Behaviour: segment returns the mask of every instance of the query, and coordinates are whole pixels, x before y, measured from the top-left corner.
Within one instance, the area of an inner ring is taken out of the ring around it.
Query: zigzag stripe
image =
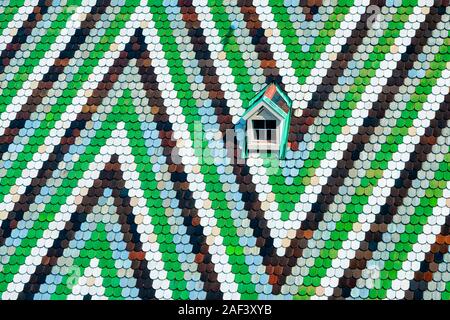
[[[333,91],[334,86],[338,83],[338,79],[342,76],[349,63],[353,58],[358,48],[366,37],[370,27],[368,20],[373,14],[371,6],[376,5],[381,8],[385,5],[385,1],[371,0],[367,8],[365,13],[360,16],[360,18],[347,41],[338,54],[336,58],[328,69],[325,76],[322,78],[322,82],[316,89],[308,103],[308,107],[304,109],[301,117],[293,117],[291,121],[291,130],[289,139],[293,150],[298,150],[298,146],[303,140],[305,135],[308,131],[309,126],[313,124],[314,120],[319,114],[319,112]]]
[[[412,186],[412,181],[416,179],[418,171],[422,169],[422,164],[424,163],[441,133],[442,129],[447,126],[447,122],[450,118],[450,94],[447,94],[434,118],[431,122],[429,127],[425,129],[425,134],[420,137],[420,142],[416,146],[414,152],[411,153],[409,161],[405,164],[405,168],[400,174],[390,192],[390,196],[386,199],[386,203],[380,208],[380,212],[375,221],[370,227],[365,236],[365,240],[361,243],[359,249],[356,253],[355,258],[350,261],[349,268],[344,271],[344,275],[339,281],[339,288],[335,289],[334,297],[348,297],[351,289],[356,285],[356,281],[361,275],[361,270],[366,267],[366,262],[372,257],[371,253],[376,250],[378,242],[382,240],[383,233],[387,231],[388,226],[392,221],[393,216],[397,213],[398,207],[402,204],[403,198],[407,196],[408,189]]]
[[[127,241],[127,248],[134,272],[133,276],[137,279],[136,287],[139,289],[139,297],[143,299],[150,299],[155,298],[155,291],[152,286],[152,281],[150,277],[150,272],[147,267],[148,262],[145,258],[145,253],[142,249],[143,244],[137,231],[138,227],[134,221],[133,209],[130,204],[131,200],[126,189],[117,155],[113,155],[109,163],[105,164],[105,168],[100,174],[99,178],[95,180],[92,187],[66,223],[64,228],[59,234],[58,238],[54,240],[53,246],[48,249],[46,256],[42,257],[42,261],[31,276],[29,281],[24,287],[23,291],[19,294],[18,299],[24,299],[31,300],[35,294],[39,291],[40,285],[45,281],[46,277],[50,272],[69,244],[74,239],[75,233],[79,231],[82,223],[86,221],[87,214],[91,214],[93,208],[97,203],[105,188],[111,188],[117,207],[117,211],[124,235],[124,240]]]
[[[4,220],[0,227],[0,245],[4,245],[4,241],[11,233],[12,229],[10,221],[19,221],[22,219],[24,212],[28,210],[30,204],[34,202],[35,197],[39,194],[41,188],[45,183],[47,179],[56,168],[59,162],[63,160],[65,154],[78,136],[80,131],[84,129],[86,122],[90,120],[92,113],[101,100],[107,93],[109,89],[104,89],[95,92],[87,104],[91,112],[83,112],[77,118],[66,131],[59,144],[54,150],[37,174],[31,181],[14,208],[8,216],[8,220]],[[6,129],[5,134],[1,139],[6,139],[5,143],[1,147],[0,154],[7,150],[9,144],[13,141],[14,137],[24,125],[26,121],[30,118],[31,113],[35,111],[37,105],[41,103],[43,98],[50,88],[53,83],[63,71],[65,67],[78,49],[81,44],[89,33],[89,29],[93,28],[96,22],[109,4],[109,1],[97,0],[105,6],[93,8],[94,13],[90,13],[77,31],[73,36],[76,41],[70,41],[71,45],[69,49],[61,52],[59,57],[52,66],[29,98],[27,103],[22,108],[23,113],[19,113],[15,120],[11,122],[10,127]],[[114,82],[110,82],[111,73],[109,73],[105,82],[107,87],[111,88]],[[100,101],[96,100],[98,95]]]
[[[41,103],[43,99],[52,87],[54,82],[58,80],[59,75],[62,74],[65,68],[74,56],[76,52],[89,34],[90,29],[92,29],[110,4],[110,0],[105,1],[98,0],[96,5],[92,9],[80,26],[72,36],[65,49],[61,51],[58,58],[54,60],[54,64],[49,68],[47,74],[43,76],[41,81],[37,85],[36,89],[32,91],[26,102],[21,109],[16,115],[15,119],[11,121],[8,128],[6,128],[4,134],[0,138],[0,158],[5,153],[15,137],[24,126],[26,121],[29,119],[31,114],[36,111],[37,106]]]
[[[264,222],[264,212],[260,211],[258,214],[254,212],[249,214],[249,218],[252,219],[259,216],[258,220],[255,220],[251,225],[255,230],[255,236],[264,239],[264,247],[261,251],[261,255],[265,257],[267,252],[271,252],[274,259],[273,250],[269,249],[273,246],[273,240],[263,233],[264,227],[267,223]],[[286,266],[288,261],[285,257],[285,261],[277,262],[273,261],[276,265],[271,264],[270,269],[268,269],[268,273],[273,276],[272,280],[273,284],[277,283],[280,276],[284,279],[290,272],[290,267],[286,268],[286,272],[283,272],[283,268],[279,269],[278,262],[282,266]],[[246,185],[250,192],[249,196],[244,195],[243,200],[248,203],[247,209],[251,206],[258,209],[258,193],[255,192],[256,186],[252,188],[248,180],[244,182],[241,177],[236,179],[241,183]],[[301,229],[297,234],[298,239],[305,238]],[[274,293],[279,293],[282,286],[274,287]],[[291,245],[292,250],[298,246],[298,242],[294,241]],[[289,264],[291,266],[295,265],[295,258],[291,258]],[[293,251],[288,251],[285,256],[292,256]],[[270,260],[264,258],[265,264],[268,265]],[[302,244],[306,247],[307,242],[302,241]],[[247,172],[244,168],[243,175],[247,175]],[[310,220],[306,221],[315,221],[315,216]],[[281,280],[280,285],[284,284],[284,280]],[[296,253],[301,255],[301,251]],[[236,163],[238,159],[234,159]],[[282,275],[283,273],[287,273],[283,276]],[[278,277],[275,277],[276,273]]]

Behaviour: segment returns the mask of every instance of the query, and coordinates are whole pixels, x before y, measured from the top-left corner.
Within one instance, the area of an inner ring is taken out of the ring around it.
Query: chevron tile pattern
[[[450,299],[450,93],[450,2],[446,0],[0,0],[0,299],[237,299]],[[254,96],[272,81],[280,85],[294,103],[285,160],[253,156],[242,161],[240,146],[225,143]]]

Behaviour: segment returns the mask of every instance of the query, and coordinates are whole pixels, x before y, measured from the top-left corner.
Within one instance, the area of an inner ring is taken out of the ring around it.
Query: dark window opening
[[[256,140],[263,141],[269,141],[273,143],[275,143],[276,137],[276,120],[253,120],[253,127],[255,131],[255,136]]]

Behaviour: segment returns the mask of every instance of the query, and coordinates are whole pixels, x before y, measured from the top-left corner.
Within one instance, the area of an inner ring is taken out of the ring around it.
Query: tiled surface
[[[450,95],[449,0],[359,0],[355,1],[241,0],[2,0],[0,12],[0,296],[5,299],[449,299],[450,190],[449,143]],[[278,82],[294,102],[286,159],[278,162],[252,158],[241,163],[232,157],[240,152],[225,152],[221,134],[234,127],[253,96],[269,82]],[[197,144],[196,127],[202,127],[204,139]]]

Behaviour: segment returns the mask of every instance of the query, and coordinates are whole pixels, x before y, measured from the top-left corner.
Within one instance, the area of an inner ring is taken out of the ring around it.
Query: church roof
[[[449,141],[450,95],[449,0],[387,1],[211,0],[3,0],[0,9],[0,299],[449,299],[450,190]],[[292,108],[285,160],[273,161],[253,157],[239,162],[239,146],[226,147],[223,135],[237,125],[256,94],[270,83],[265,93],[283,109]],[[279,98],[279,88],[286,92],[288,99]]]

